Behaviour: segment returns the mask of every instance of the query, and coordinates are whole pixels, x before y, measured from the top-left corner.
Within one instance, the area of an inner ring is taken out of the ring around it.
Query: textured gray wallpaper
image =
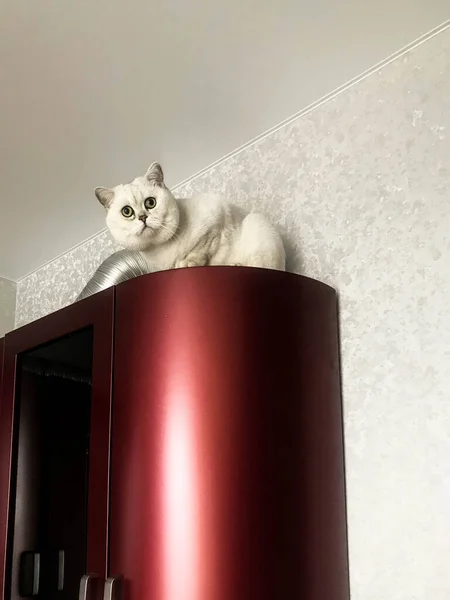
[[[4,278],[0,277],[0,337],[3,337],[7,333],[14,329],[16,296],[16,283],[10,281]]]
[[[179,194],[186,195],[205,190],[216,190],[245,206],[265,211],[282,230],[288,247],[290,269],[321,279],[336,287],[340,294],[342,339],[352,600],[448,600],[450,596],[450,169],[450,30],[447,30],[300,119],[274,133],[184,186]],[[19,282],[16,322],[21,325],[71,302],[99,262],[114,249],[108,235],[104,234]]]

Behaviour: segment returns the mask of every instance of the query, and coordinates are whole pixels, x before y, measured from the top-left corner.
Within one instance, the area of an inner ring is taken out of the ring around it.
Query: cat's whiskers
[[[169,233],[171,237],[170,236],[170,240],[176,240],[180,237],[176,230],[176,228],[173,229],[162,223],[160,223],[158,227],[157,226],[156,231],[165,231]]]

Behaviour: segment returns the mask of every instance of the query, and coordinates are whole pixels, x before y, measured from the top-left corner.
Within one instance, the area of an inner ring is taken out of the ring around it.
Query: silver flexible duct
[[[81,300],[112,286],[128,280],[148,273],[149,271],[146,261],[139,252],[135,251],[121,250],[108,257],[99,267],[78,296],[76,301]]]

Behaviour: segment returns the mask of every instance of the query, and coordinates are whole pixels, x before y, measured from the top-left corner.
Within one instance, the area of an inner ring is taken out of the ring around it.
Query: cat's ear
[[[149,168],[146,173],[146,177],[149,182],[154,183],[158,185],[164,185],[164,177],[162,169],[159,163],[153,162]]]
[[[96,187],[94,191],[96,196],[99,201],[105,208],[109,208],[114,196],[114,191],[108,188],[102,187]]]

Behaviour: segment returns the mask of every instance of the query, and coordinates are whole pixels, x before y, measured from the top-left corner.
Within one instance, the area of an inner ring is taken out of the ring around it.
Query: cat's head
[[[142,251],[154,245],[162,244],[170,239],[175,235],[179,222],[179,209],[174,197],[165,185],[161,166],[157,163],[153,163],[144,176],[137,178],[130,183],[111,188],[97,187],[94,194],[107,211],[106,221],[109,229],[115,240],[126,249]]]

